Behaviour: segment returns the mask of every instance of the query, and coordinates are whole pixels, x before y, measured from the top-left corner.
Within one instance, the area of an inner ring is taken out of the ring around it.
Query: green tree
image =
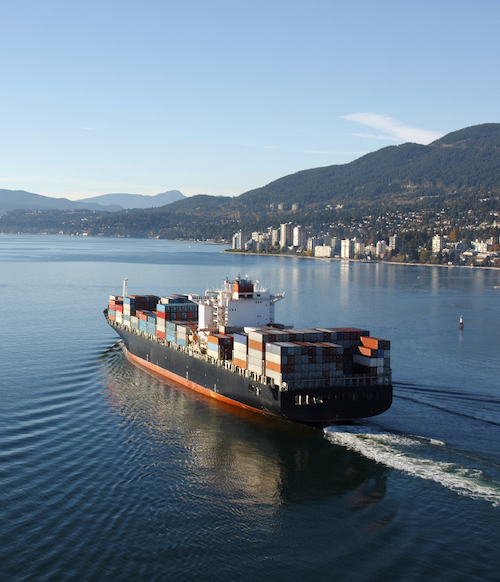
[[[421,251],[419,258],[420,263],[425,263],[429,262],[430,256],[431,256],[431,252],[429,250],[425,249]]]

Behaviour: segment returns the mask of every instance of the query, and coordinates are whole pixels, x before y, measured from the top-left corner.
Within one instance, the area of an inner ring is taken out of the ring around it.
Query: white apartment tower
[[[290,223],[284,223],[280,225],[280,244],[281,248],[289,246],[293,243],[293,224],[289,222]]]
[[[296,247],[305,247],[307,243],[306,232],[303,226],[300,225],[296,225],[293,229],[293,246]]]

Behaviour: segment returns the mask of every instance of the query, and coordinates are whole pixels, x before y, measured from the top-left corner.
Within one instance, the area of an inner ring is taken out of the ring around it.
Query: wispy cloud
[[[372,139],[376,139],[388,141],[392,141],[396,142],[401,140],[400,139],[396,137],[392,137],[387,135],[375,134],[355,133],[351,134],[356,137],[367,138]]]
[[[387,139],[397,141],[407,141],[424,144],[427,144],[441,137],[444,134],[434,131],[409,127],[398,121],[386,115],[367,112],[361,112],[342,116],[343,119],[356,122],[381,131],[386,132],[382,135],[362,134],[354,134],[360,136],[381,139]]]

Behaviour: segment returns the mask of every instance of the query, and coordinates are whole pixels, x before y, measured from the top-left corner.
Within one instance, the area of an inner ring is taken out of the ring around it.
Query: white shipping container
[[[369,367],[375,367],[384,366],[384,358],[372,358],[364,356],[357,354],[353,354],[353,362],[362,365]]]
[[[262,361],[264,357],[265,353],[266,352],[260,352],[259,350],[251,349],[253,348],[248,348],[248,356],[260,359]]]
[[[248,339],[260,343],[264,343],[269,340],[268,339],[269,335],[267,332],[259,331],[252,331],[248,333]]]
[[[247,365],[247,369],[250,371],[258,374],[261,375],[264,373],[264,369],[262,365],[258,366],[257,365],[248,363]]]
[[[282,376],[281,373],[271,370],[266,369],[265,371],[265,375],[270,378],[274,380],[277,384],[281,384],[282,380]]]
[[[283,365],[288,363],[288,356],[286,355],[282,355],[269,352],[266,351],[266,355],[265,357],[266,361],[274,363]]]
[[[250,365],[263,367],[264,365],[264,361],[259,359],[253,358],[249,356],[247,359],[248,364]]]
[[[235,346],[239,346],[246,349],[248,344],[248,342],[238,341],[237,337],[236,339],[235,337],[234,340],[233,345]]]

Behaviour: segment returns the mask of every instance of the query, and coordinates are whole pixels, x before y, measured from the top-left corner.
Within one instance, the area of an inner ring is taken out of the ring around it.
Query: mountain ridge
[[[500,214],[500,123],[490,123],[455,131],[428,145],[409,143],[385,147],[365,155],[349,163],[298,171],[233,198],[201,195],[181,199],[157,208],[136,209],[117,212],[100,212],[85,217],[87,233],[114,236],[157,236],[167,238],[226,239],[235,231],[243,228],[250,232],[287,222],[304,224],[312,231],[321,232],[333,224],[340,235],[344,224],[346,237],[353,222],[384,215],[388,213],[404,215],[422,211],[427,216],[445,211],[451,219],[465,224],[461,217],[474,208],[476,225],[485,220],[496,223]],[[52,211],[46,218],[17,211],[0,218],[0,232],[77,232],[81,230],[82,218],[75,220],[64,211]],[[377,222],[369,228],[380,228]],[[415,222],[414,229],[423,228]],[[298,208],[292,211],[294,202]]]
[[[138,194],[114,193],[106,194],[80,200],[79,202],[89,203],[102,203],[121,206],[123,209],[142,208],[150,208],[162,206],[186,198],[179,190],[171,190],[151,196]]]
[[[64,210],[68,211],[84,209],[105,212],[115,212],[125,209],[158,207],[186,197],[178,190],[172,190],[152,196],[133,194],[107,194],[74,201],[64,198],[55,198],[21,190],[12,190],[0,189],[0,215],[15,210]]]

